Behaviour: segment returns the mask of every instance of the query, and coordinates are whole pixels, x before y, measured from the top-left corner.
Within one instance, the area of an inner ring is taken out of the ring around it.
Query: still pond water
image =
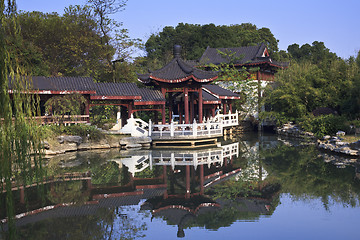
[[[190,239],[241,239],[360,239],[358,228],[360,221],[360,176],[356,160],[327,154],[319,151],[312,145],[281,139],[274,135],[248,135],[242,139],[223,141],[221,147],[197,150],[158,150],[78,152],[54,157],[48,161],[47,175],[56,177],[49,178],[42,191],[32,188],[25,189],[26,200],[21,190],[15,193],[18,203],[16,209],[18,215],[17,226],[19,239],[173,239],[181,238]],[[0,239],[6,239],[6,224],[0,231]],[[3,218],[4,209],[0,208],[0,218]]]

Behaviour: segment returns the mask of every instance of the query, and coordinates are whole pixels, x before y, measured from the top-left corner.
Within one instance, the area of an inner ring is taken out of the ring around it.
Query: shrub
[[[331,115],[322,115],[317,117],[311,116],[313,115],[306,117],[301,123],[300,121],[300,125],[305,131],[309,131],[313,133],[314,133],[315,136],[319,138],[323,137],[325,135],[335,135],[337,131],[346,131],[346,133],[349,129],[349,126],[345,117],[329,114]]]
[[[92,126],[84,124],[75,124],[73,125],[68,126],[48,125],[42,126],[42,134],[43,138],[47,138],[64,134],[71,135],[77,135],[83,137],[89,137],[89,139],[96,140],[103,138],[103,135],[100,130],[95,127],[97,126]]]

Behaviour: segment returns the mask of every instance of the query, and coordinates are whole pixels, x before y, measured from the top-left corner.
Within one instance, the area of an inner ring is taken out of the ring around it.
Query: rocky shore
[[[344,142],[342,138],[341,137],[337,137],[325,136],[325,137],[317,141],[318,145],[318,148],[326,150],[337,153],[344,154],[351,156],[355,156],[360,157],[360,140],[352,143]]]
[[[98,140],[91,140],[84,137],[78,136],[63,135],[51,140],[43,142],[44,151],[45,157],[50,157],[58,154],[62,154],[67,152],[80,151],[99,149],[108,149],[112,148],[129,149],[143,149],[150,148],[151,142],[151,138],[147,137],[132,137],[128,135],[112,134],[104,134],[104,137]]]
[[[277,129],[277,134],[281,136],[300,138],[306,140],[311,141],[316,143],[318,148],[324,150],[353,157],[360,158],[360,140],[352,143],[344,142],[342,138],[338,136],[330,137],[332,136],[325,136],[321,139],[316,138],[313,133],[307,132],[302,131],[299,127],[292,123],[288,123],[283,125],[282,127]]]

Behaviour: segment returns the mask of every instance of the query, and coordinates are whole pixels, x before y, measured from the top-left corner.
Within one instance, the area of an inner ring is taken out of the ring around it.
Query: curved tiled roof
[[[140,93],[141,97],[141,102],[165,102],[166,100],[161,91],[157,90],[150,89],[144,88],[139,88]]]
[[[232,63],[236,65],[254,65],[266,63],[271,65],[275,67],[283,68],[288,66],[288,63],[278,62],[272,60],[266,53],[267,49],[265,44],[263,43],[254,46],[241,47],[225,48],[212,48],[208,47],[205,51],[200,59],[198,64],[203,65],[213,64],[217,65],[225,63]],[[221,52],[230,55],[229,57],[224,56],[218,52]]]
[[[33,77],[27,76],[29,77],[22,77],[22,80],[27,84],[31,84],[28,86],[28,90],[40,91],[40,93],[45,91],[58,92],[79,92],[91,94],[90,93],[95,93],[94,88],[95,83],[91,77],[53,77],[35,76],[31,76]],[[12,80],[9,76],[9,89],[13,88]]]
[[[135,83],[95,83],[96,96],[140,96],[139,89]]]
[[[237,94],[231,91],[221,87],[217,85],[211,84],[209,85],[204,85],[202,86],[204,90],[211,94],[220,99],[239,99],[241,98],[240,95]]]
[[[152,80],[169,83],[180,83],[185,81],[192,80],[203,83],[211,82],[217,78],[218,74],[217,72],[207,71],[201,70],[194,67],[187,63],[182,59],[181,60],[180,54],[176,53],[175,52],[175,56],[171,62],[170,62],[162,68],[152,72],[148,74],[138,74],[138,78],[140,82],[146,83],[150,83]]]

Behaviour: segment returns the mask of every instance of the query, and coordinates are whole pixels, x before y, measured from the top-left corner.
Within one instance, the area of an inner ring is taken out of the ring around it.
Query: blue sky
[[[356,56],[360,48],[360,0],[344,0],[340,1],[328,0],[304,0],[300,1],[290,0],[259,0],[255,1],[231,0],[183,0],[179,1],[163,0],[129,0],[125,10],[113,16],[117,21],[122,22],[129,31],[132,38],[140,38],[146,40],[153,33],[160,32],[164,26],[176,26],[179,22],[194,24],[205,24],[226,25],[246,23],[255,24],[258,28],[267,27],[279,41],[279,48],[285,51],[290,44],[296,43],[300,45],[307,43],[311,44],[314,40],[324,42],[325,46],[342,58],[347,58],[351,56]],[[28,11],[56,12],[63,13],[64,8],[70,5],[85,4],[86,0],[17,0],[18,9]]]

